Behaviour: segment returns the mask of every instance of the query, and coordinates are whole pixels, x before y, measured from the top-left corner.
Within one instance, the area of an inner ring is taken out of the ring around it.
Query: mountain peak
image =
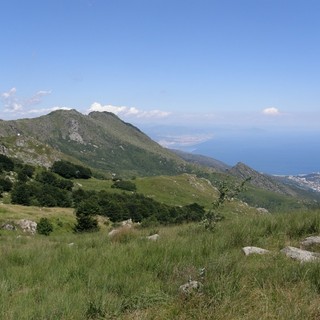
[[[109,112],[92,112],[88,115],[84,115],[76,110],[72,109],[70,110],[57,110],[40,117],[29,119],[23,119],[12,121],[2,121],[0,129],[0,147],[4,142],[4,140],[9,141],[8,137],[15,137],[18,135],[22,137],[31,137],[43,144],[47,145],[66,157],[76,159],[89,166],[104,171],[126,175],[145,175],[168,174],[178,173],[184,170],[185,164],[183,160],[168,150],[162,147],[138,129],[132,125],[124,122],[114,114]]]

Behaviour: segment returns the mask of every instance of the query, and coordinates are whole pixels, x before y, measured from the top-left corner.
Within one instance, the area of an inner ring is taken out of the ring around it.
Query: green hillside
[[[144,175],[173,174],[185,171],[186,164],[182,159],[156,143],[135,127],[122,121],[113,114],[105,112],[93,112],[88,115],[84,115],[74,110],[60,110],[37,118],[8,121],[1,121],[0,132],[0,138],[8,138],[2,144],[1,148],[9,154],[22,158],[20,153],[13,153],[16,145],[14,139],[25,140],[31,138],[49,146],[53,149],[52,154],[74,158],[90,167],[107,173],[127,176],[138,175]],[[11,146],[8,140],[13,139]]]

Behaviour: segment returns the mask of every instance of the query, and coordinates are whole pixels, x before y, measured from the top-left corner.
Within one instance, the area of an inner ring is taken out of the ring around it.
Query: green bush
[[[117,180],[119,181],[115,181],[111,187],[112,188],[116,188],[128,191],[136,191],[136,187],[135,183],[134,183],[130,181],[122,180]]]
[[[37,231],[39,234],[48,236],[53,230],[53,226],[51,222],[50,222],[48,218],[41,218],[38,224],[37,225]]]
[[[52,171],[67,179],[73,178],[80,179],[88,179],[92,177],[92,173],[90,169],[89,168],[74,164],[70,162],[62,160],[58,160],[60,161],[55,161],[51,168]]]

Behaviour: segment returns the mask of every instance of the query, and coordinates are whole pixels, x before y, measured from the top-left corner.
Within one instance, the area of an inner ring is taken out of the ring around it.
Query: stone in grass
[[[320,245],[320,236],[310,236],[303,240],[300,244],[301,244],[301,248],[307,248],[314,245]]]
[[[286,255],[286,256],[298,261],[303,262],[318,261],[320,258],[320,254],[318,253],[313,252],[289,246],[287,246],[280,251]]]
[[[253,254],[266,254],[271,252],[268,250],[257,247],[251,246],[247,246],[242,248],[243,251],[246,256]]]
[[[16,230],[16,227],[13,225],[9,223],[6,223],[2,225],[1,228],[1,229],[5,230],[14,231]]]
[[[159,234],[154,234],[150,236],[145,237],[149,240],[152,241],[157,241],[159,238],[160,237]]]
[[[203,284],[201,282],[193,280],[189,280],[188,282],[180,286],[179,289],[180,293],[184,294],[185,295],[189,295],[193,293],[196,293],[201,292],[202,288],[203,288]]]

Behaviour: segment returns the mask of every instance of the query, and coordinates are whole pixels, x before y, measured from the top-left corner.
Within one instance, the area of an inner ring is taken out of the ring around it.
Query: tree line
[[[115,181],[113,187],[131,191],[130,194],[124,192],[121,194],[102,191],[84,190],[80,188],[74,188],[74,183],[71,179],[83,178],[87,179],[93,176],[90,169],[67,161],[61,160],[55,162],[50,169],[38,168],[15,161],[4,155],[0,155],[0,195],[4,192],[10,192],[12,204],[29,205],[48,207],[74,207],[77,220],[76,231],[92,231],[97,230],[98,226],[96,216],[100,215],[108,217],[113,222],[117,222],[131,218],[135,222],[149,223],[172,224],[195,221],[200,221],[204,218],[205,211],[204,207],[196,203],[184,206],[172,206],[161,203],[136,192],[135,183],[127,181]],[[15,172],[15,178],[12,179],[8,172]]]

